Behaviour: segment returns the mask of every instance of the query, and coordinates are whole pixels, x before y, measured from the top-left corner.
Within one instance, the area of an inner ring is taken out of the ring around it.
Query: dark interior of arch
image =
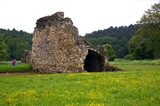
[[[84,69],[89,72],[99,72],[104,70],[104,65],[105,61],[103,56],[102,56],[96,52],[92,50],[88,50],[88,53],[84,62]]]

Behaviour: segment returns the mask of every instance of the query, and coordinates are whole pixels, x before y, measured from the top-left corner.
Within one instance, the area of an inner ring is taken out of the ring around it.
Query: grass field
[[[148,61],[128,61],[118,60],[110,63],[117,66],[123,69],[125,71],[115,72],[89,73],[79,73],[57,74],[48,74],[26,75],[0,75],[0,106],[9,106],[7,105],[15,106],[13,105],[20,106],[123,106],[160,106],[160,60]]]
[[[14,67],[11,63],[11,61],[7,62],[1,62],[0,65],[0,72],[16,72],[14,71],[19,72],[30,71],[32,67],[31,64],[26,64],[19,62],[17,62],[17,63]]]

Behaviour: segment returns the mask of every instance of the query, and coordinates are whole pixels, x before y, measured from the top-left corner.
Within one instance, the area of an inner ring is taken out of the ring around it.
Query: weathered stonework
[[[64,13],[62,12],[58,12],[54,14],[53,15],[44,17],[37,20],[37,21],[32,40],[32,58],[33,70],[36,71],[44,73],[48,73],[69,72],[79,72],[84,70],[91,71],[103,71],[107,61],[106,61],[104,56],[99,55],[98,51],[97,53],[97,47],[96,49],[86,42],[80,39],[78,36],[79,35],[78,30],[73,24],[72,20],[69,18],[64,18]]]
[[[27,63],[32,64],[32,54],[30,53],[33,53],[29,50],[24,50],[24,52],[22,56],[21,60],[23,63]]]

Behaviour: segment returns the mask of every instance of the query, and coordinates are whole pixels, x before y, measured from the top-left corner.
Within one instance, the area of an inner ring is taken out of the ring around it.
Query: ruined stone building
[[[98,49],[93,47],[88,43],[80,39],[78,35],[79,35],[78,30],[73,24],[72,20],[69,18],[64,18],[64,13],[62,12],[58,12],[50,16],[43,17],[37,20],[36,26],[34,30],[32,42],[32,58],[33,70],[36,71],[44,73],[49,73],[70,72],[78,72],[83,71],[85,70],[90,72],[93,71],[104,71],[104,68],[107,63],[107,61],[105,55],[100,55]]]

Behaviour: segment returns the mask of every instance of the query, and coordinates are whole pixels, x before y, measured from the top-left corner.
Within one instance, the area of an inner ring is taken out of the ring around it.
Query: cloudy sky
[[[85,33],[89,33],[100,29],[106,29],[111,26],[118,26],[134,24],[138,21],[139,21],[142,16],[146,10],[150,8],[154,3],[159,3],[160,1],[160,0],[0,0],[0,28],[11,29],[23,30],[32,33],[36,24],[35,24],[37,19],[44,16],[51,15],[58,11],[62,11],[65,13],[65,17],[67,17],[71,18],[74,24],[79,30],[79,34],[81,35],[85,35]]]

